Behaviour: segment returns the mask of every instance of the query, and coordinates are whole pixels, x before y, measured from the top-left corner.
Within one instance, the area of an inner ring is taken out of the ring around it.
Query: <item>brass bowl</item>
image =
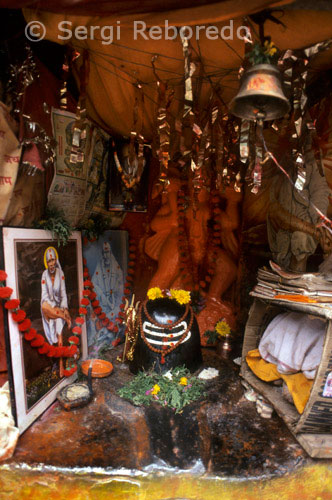
[[[105,360],[97,359],[88,359],[84,361],[83,361],[81,366],[83,374],[84,373],[87,377],[88,373],[89,367],[92,366],[92,371],[91,376],[94,378],[102,378],[107,376],[111,374],[113,370],[113,366],[112,363]]]

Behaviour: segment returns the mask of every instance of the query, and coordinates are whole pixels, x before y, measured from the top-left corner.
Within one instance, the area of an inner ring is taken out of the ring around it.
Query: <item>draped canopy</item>
[[[156,74],[175,92],[170,110],[173,117],[178,116],[183,102],[184,60],[181,39],[175,27],[192,26],[193,33],[190,41],[192,46],[192,58],[196,67],[193,77],[193,87],[197,114],[204,112],[212,95],[217,96],[227,105],[238,89],[238,71],[244,52],[243,30],[238,31],[239,27],[244,25],[245,16],[267,8],[281,10],[273,13],[283,24],[279,24],[267,19],[264,27],[266,33],[281,50],[302,48],[332,37],[332,12],[288,9],[289,0],[278,1],[256,0],[227,0],[215,2],[206,0],[197,0],[194,5],[187,0],[177,4],[174,0],[163,2],[144,0],[140,2],[120,1],[51,0],[40,2],[28,0],[17,0],[10,7],[22,7],[27,22],[40,21],[46,28],[46,39],[63,44],[68,44],[81,53],[86,48],[89,53],[90,66],[87,88],[87,113],[104,128],[113,133],[128,136],[133,126],[133,115],[136,108],[138,118],[137,129],[142,132],[146,140],[153,140],[158,97]],[[331,51],[327,51],[314,59],[312,70],[330,66]],[[79,57],[73,64],[74,72],[79,81],[78,70],[83,57]],[[165,27],[168,23],[169,29],[169,39],[165,39]],[[153,71],[152,58],[157,72]],[[251,24],[257,32],[257,25]],[[149,33],[148,28],[154,27]]]

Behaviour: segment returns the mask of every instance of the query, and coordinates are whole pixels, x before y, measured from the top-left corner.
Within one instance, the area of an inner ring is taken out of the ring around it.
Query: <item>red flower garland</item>
[[[17,299],[11,299],[9,298],[13,291],[12,289],[0,283],[0,297],[6,300],[4,306],[11,314],[13,319],[18,325],[18,329],[23,335],[25,340],[29,342],[32,347],[38,348],[38,353],[47,355],[49,357],[59,357],[74,358],[78,351],[79,336],[82,332],[80,325],[84,324],[84,319],[86,312],[86,307],[89,303],[89,299],[83,298],[81,302],[80,315],[75,321],[76,325],[72,328],[73,336],[69,337],[69,346],[54,346],[47,343],[42,335],[38,334],[34,328],[31,328],[31,320],[26,317],[26,313],[23,309],[19,309],[20,305],[20,301]],[[69,376],[77,370],[77,367],[74,359],[72,359],[70,368],[67,367],[64,371],[65,376]],[[3,283],[7,276],[6,272],[0,269],[0,281]]]
[[[0,298],[6,299],[10,297],[13,292],[13,289],[9,287],[5,286],[4,286],[0,288]]]
[[[0,270],[0,281],[6,281],[7,277],[7,273],[3,270]]]
[[[130,241],[129,246],[129,258],[127,274],[124,286],[124,292],[120,306],[120,310],[117,317],[112,320],[108,318],[100,305],[100,301],[99,301],[89,274],[89,271],[87,267],[86,259],[83,260],[84,265],[83,274],[86,279],[84,281],[84,287],[89,290],[89,295],[83,294],[89,297],[89,300],[85,299],[82,299],[81,304],[82,305],[84,300],[91,305],[95,314],[102,323],[102,325],[115,334],[119,332],[119,326],[123,323],[125,316],[123,311],[127,298],[132,292],[131,288],[132,286],[134,270],[136,258],[136,244]],[[121,341],[117,338],[111,342],[114,347]]]
[[[26,317],[26,313],[21,309],[19,309],[16,313],[12,313],[12,317],[14,321],[18,323],[23,321]]]
[[[9,299],[11,300],[7,300],[6,304],[5,302],[5,307],[7,310],[16,309],[19,307],[20,303],[21,302],[17,299]]]
[[[79,336],[83,332],[81,327],[84,323],[87,312],[87,307],[90,303],[98,318],[107,329],[116,333],[119,331],[119,327],[107,317],[100,306],[100,302],[96,299],[97,295],[94,291],[94,286],[90,279],[89,272],[86,266],[86,260],[83,258],[84,270],[83,274],[85,278],[84,284],[83,297],[80,302],[79,315],[75,320],[72,330],[73,335],[68,338],[70,346],[56,346],[48,344],[42,335],[38,334],[34,328],[31,328],[31,320],[27,318],[24,310],[19,309],[20,305],[19,299],[10,299],[13,289],[0,283],[0,298],[7,300],[4,307],[11,312],[12,318],[18,325],[19,330],[32,347],[38,348],[38,352],[49,357],[61,357],[72,358],[67,365],[64,371],[64,375],[68,377],[77,371],[77,366],[74,357],[78,352]],[[136,245],[131,243],[129,247],[130,255],[129,253],[128,273],[126,281],[119,314],[115,321],[120,325],[124,320],[125,315],[123,311],[125,304],[126,298],[131,292],[131,286],[133,279],[131,275],[134,273]],[[7,278],[7,273],[0,269],[0,282],[4,283]],[[115,347],[121,339],[117,338],[112,343]]]
[[[178,239],[180,260],[180,270],[184,284],[184,286],[190,287],[190,277],[193,276],[194,290],[198,292],[202,290],[206,291],[215,273],[216,258],[220,243],[221,227],[217,218],[221,212],[220,206],[220,196],[218,190],[214,189],[211,193],[210,201],[213,224],[213,226],[209,233],[209,239],[207,245],[211,262],[208,267],[206,275],[204,279],[198,280],[198,267],[193,265],[186,227],[186,200],[184,190],[179,190],[177,194],[178,219],[179,235]]]

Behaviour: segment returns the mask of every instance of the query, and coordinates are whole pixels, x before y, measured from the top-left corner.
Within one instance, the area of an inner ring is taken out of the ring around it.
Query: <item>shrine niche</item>
[[[283,493],[277,476],[300,478],[293,492],[306,498],[307,476],[317,486],[312,495],[326,498],[332,487],[321,483],[332,474],[318,458],[331,459],[332,374],[331,369],[332,240],[331,175],[332,89],[331,85],[332,15],[329,10],[302,11],[292,0],[262,2],[198,0],[197,6],[189,2],[142,3],[50,0],[45,6],[24,0],[18,27],[1,33],[0,118],[0,209],[4,232],[35,231],[44,237],[32,243],[14,240],[20,255],[7,251],[0,272],[0,381],[10,380],[0,393],[0,457],[2,473],[14,474],[15,482],[2,488],[10,496],[21,497],[13,491],[19,473],[45,474],[37,484],[56,490],[63,470],[76,483],[79,496],[103,495],[104,491],[123,500],[134,498],[203,498],[267,496],[268,478],[276,479],[271,497]],[[58,296],[66,283],[67,301],[44,301],[41,296]],[[46,260],[42,279],[37,272],[40,250]],[[68,41],[60,38],[64,21],[73,34]],[[45,40],[38,40],[36,21],[45,26]],[[12,388],[18,385],[28,393],[25,402]],[[33,399],[42,372],[42,397]],[[15,0],[4,22],[16,17]],[[146,24],[145,36],[137,32],[136,21]],[[196,482],[192,491],[183,487],[192,477]],[[82,242],[82,253],[74,251],[74,242]],[[12,418],[9,393],[18,415]],[[70,485],[64,495],[75,498]],[[205,485],[214,483],[215,491],[208,492]],[[8,322],[11,339],[3,331]],[[163,477],[162,492],[156,490]]]

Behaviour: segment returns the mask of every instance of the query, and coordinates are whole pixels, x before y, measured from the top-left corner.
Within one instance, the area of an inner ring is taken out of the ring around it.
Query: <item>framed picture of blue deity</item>
[[[54,401],[59,390],[77,378],[76,367],[79,360],[87,357],[87,340],[85,324],[80,324],[78,331],[80,335],[74,335],[76,320],[79,316],[80,303],[83,296],[83,270],[81,236],[80,232],[73,232],[67,244],[59,247],[49,231],[20,228],[2,228],[1,257],[1,269],[7,273],[6,286],[12,289],[10,297],[6,297],[3,302],[5,314],[4,322],[10,383],[13,405],[13,412],[19,429],[21,433],[39,417],[50,405]]]
[[[97,357],[101,349],[111,347],[113,341],[122,337],[124,327],[120,325],[117,319],[121,313],[120,305],[123,301],[128,264],[128,232],[120,230],[107,230],[92,242],[83,237],[83,255],[98,303],[98,308],[88,305],[88,311],[86,319],[89,357]],[[100,314],[105,315],[104,320],[100,320]]]

